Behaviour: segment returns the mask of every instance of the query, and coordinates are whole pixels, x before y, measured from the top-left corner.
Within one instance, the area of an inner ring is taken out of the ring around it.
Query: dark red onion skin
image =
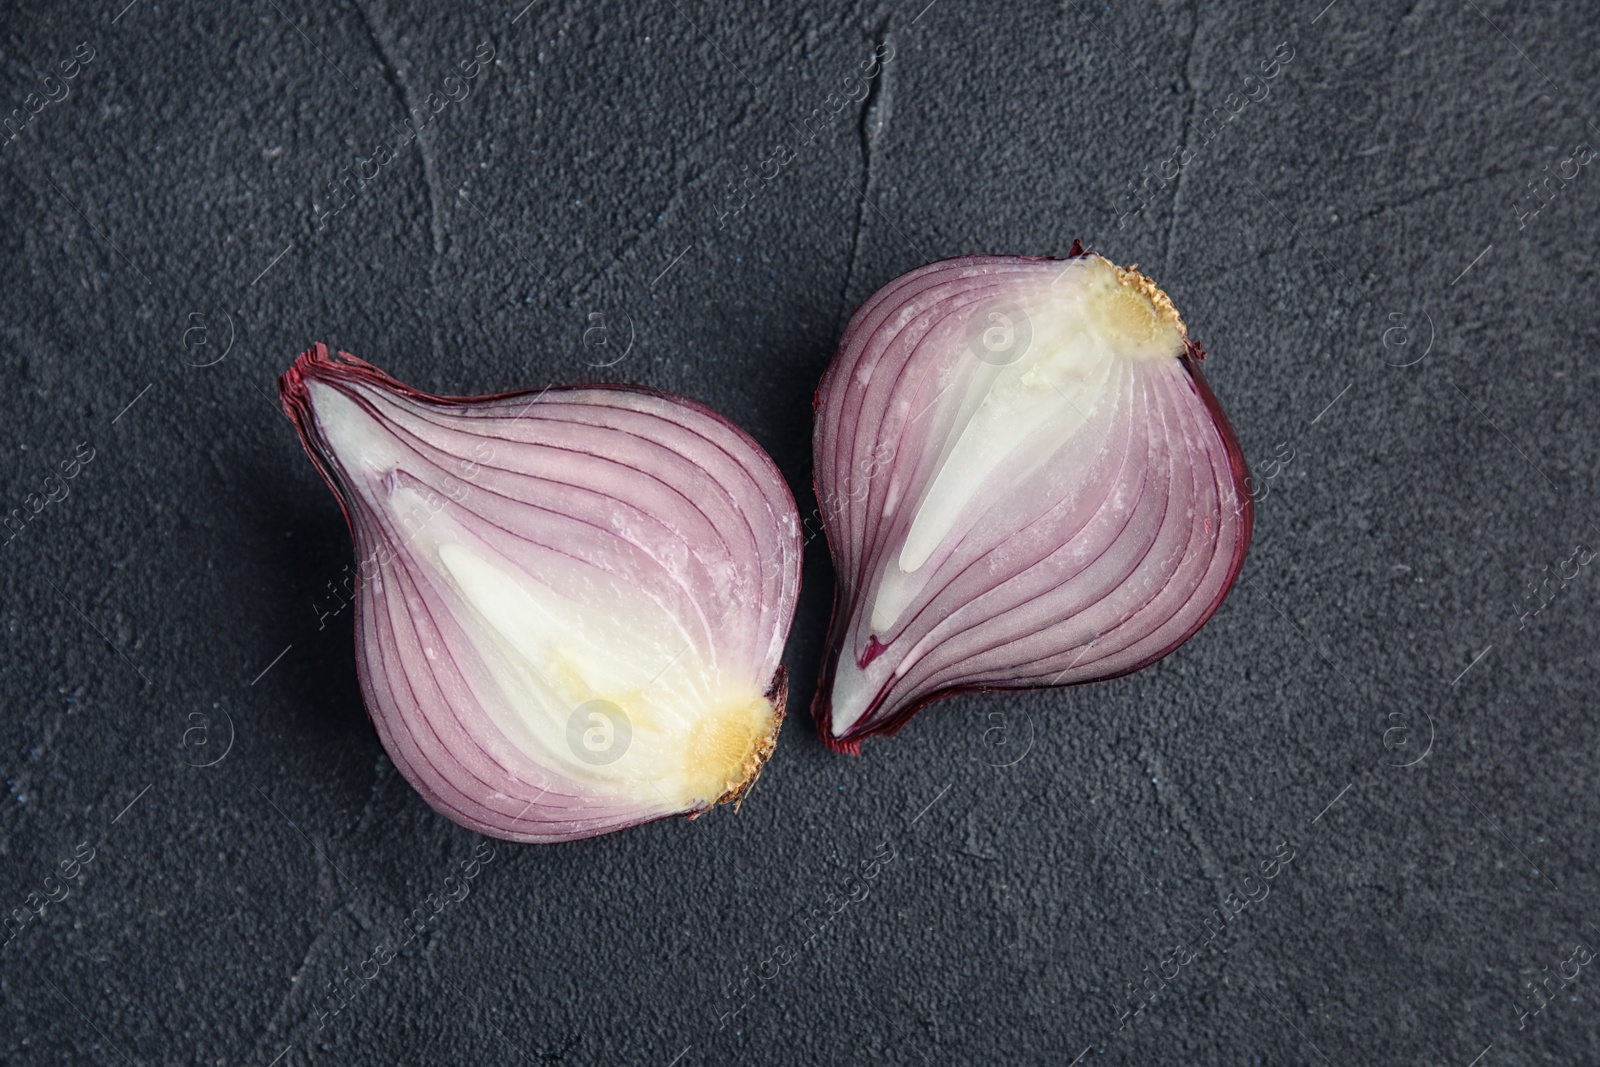
[[[310,409],[307,379],[362,379],[380,388],[428,404],[465,407],[489,401],[539,396],[546,392],[606,390],[655,396],[704,414],[738,435],[759,451],[761,447],[741,428],[708,406],[678,395],[641,386],[610,383],[577,384],[472,396],[434,395],[407,385],[359,357],[340,351],[336,362],[326,344],[318,342],[301,354],[279,380],[280,403],[299,435],[303,447],[338,502],[359,558],[365,543],[348,504],[349,491],[338,483],[337,473],[324,462],[313,442],[327,449]],[[434,809],[459,824],[503,840],[534,840],[510,835],[478,821],[474,815],[463,812],[414,773],[403,760],[393,760],[412,788]],[[360,637],[364,629],[365,597],[360,594],[366,580],[357,568],[353,600],[355,623],[351,641],[367,719],[382,738],[386,730],[375,719],[365,696],[370,690],[367,659],[361,652]],[[754,772],[740,785],[705,808],[642,818],[569,838],[575,842],[597,834],[682,815],[692,819],[720,803],[732,803],[736,808],[758,779],[774,748],[769,745]],[[764,696],[772,703],[774,720],[772,742],[776,740],[786,713],[789,688],[786,668],[779,665]],[[794,508],[792,493],[787,499]]]
[[[848,739],[833,736],[831,698],[834,676],[843,646],[839,632],[851,608],[842,583],[836,581],[826,651],[812,705],[812,718],[823,743],[835,752],[859,757],[862,742],[871,738],[895,736],[921,710],[938,701],[970,693],[1018,691],[1046,688],[1064,688],[1113,680],[1144,669],[1178,649],[1207,623],[1226,597],[1241,570],[1254,532],[1254,502],[1248,478],[1248,466],[1234,429],[1198,365],[1207,357],[1202,344],[1190,338],[1180,359],[1194,389],[1208,411],[1222,439],[1241,503],[1242,533],[1218,596],[1192,627],[1166,647],[1131,666],[1102,677],[1057,686],[1019,685],[950,686],[937,689]],[[822,523],[832,560],[841,558],[829,523]],[[1063,261],[1089,254],[1076,238]],[[813,395],[813,413],[821,408],[824,376]],[[818,471],[813,468],[813,491],[819,500],[822,496]],[[1016,257],[1047,261],[1055,257]],[[845,351],[849,330],[838,351]],[[939,263],[968,258],[962,255]]]

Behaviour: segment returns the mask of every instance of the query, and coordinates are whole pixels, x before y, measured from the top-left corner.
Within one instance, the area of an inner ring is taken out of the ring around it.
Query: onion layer
[[[831,635],[813,712],[826,743],[853,754],[865,737],[896,732],[922,705],[964,690],[1048,687],[1109,678],[1144,667],[1179,647],[1214,613],[1241,567],[1254,522],[1243,457],[1231,428],[1196,365],[1204,356],[1164,293],[1135,270],[1123,270],[1075,245],[1067,260],[974,256],[933,263],[888,283],[857,310],[818,390],[814,448],[817,493],[839,581]]]
[[[357,661],[366,706],[387,752],[414,788],[438,811],[469,829],[511,840],[550,842],[591,836],[673,814],[696,813],[744,794],[773,750],[786,694],[780,658],[798,595],[801,547],[794,501],[774,464],[747,435],[699,404],[642,389],[598,386],[473,398],[434,397],[407,387],[366,363],[318,344],[279,380],[283,406],[345,511],[360,564],[355,616]]]

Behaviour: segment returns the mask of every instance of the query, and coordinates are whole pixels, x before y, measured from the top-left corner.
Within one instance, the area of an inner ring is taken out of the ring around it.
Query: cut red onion
[[[974,256],[933,263],[888,283],[857,310],[817,392],[816,489],[839,580],[832,632],[813,711],[825,742],[854,754],[865,737],[893,733],[929,702],[967,690],[1049,687],[1109,678],[1146,666],[1178,648],[1214,613],[1242,565],[1254,521],[1244,460],[1230,425],[1196,365],[1204,357],[1164,293],[1134,269],[1123,270],[1075,245],[1067,260]]]
[[[438,811],[469,829],[509,840],[550,842],[586,837],[742,797],[774,748],[786,694],[780,658],[798,595],[801,549],[795,504],[775,465],[748,436],[706,408],[680,398],[637,388],[590,386],[473,398],[435,397],[407,387],[369,364],[318,344],[279,380],[283,406],[345,511],[360,564],[355,616],[358,672],[366,705],[386,751],[415,789]]]

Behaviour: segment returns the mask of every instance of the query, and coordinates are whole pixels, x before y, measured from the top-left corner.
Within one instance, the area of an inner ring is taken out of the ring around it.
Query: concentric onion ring
[[[1196,365],[1204,356],[1164,293],[1135,270],[1123,270],[1075,245],[1068,260],[973,256],[933,263],[888,283],[857,310],[817,392],[815,485],[839,581],[829,645],[813,712],[826,742],[853,753],[865,737],[893,733],[930,701],[967,690],[1047,687],[1110,678],[1142,668],[1178,648],[1215,612],[1242,565],[1254,522],[1244,459],[1230,425]]]
[[[549,842],[590,836],[672,814],[696,812],[743,795],[770,755],[785,706],[781,656],[799,588],[800,540],[793,498],[773,463],[748,436],[699,404],[642,389],[597,386],[472,398],[434,397],[407,387],[360,360],[315,346],[279,382],[284,407],[346,513],[357,551],[356,640],[361,690],[383,745],[408,781],[441,813],[471,829],[506,839]]]

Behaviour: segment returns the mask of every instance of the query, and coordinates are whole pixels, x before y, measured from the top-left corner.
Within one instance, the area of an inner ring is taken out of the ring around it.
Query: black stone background
[[[67,889],[0,950],[0,1057],[6,1064],[1422,1064],[1596,1063],[1599,973],[1574,946],[1597,941],[1596,594],[1595,470],[1597,164],[1533,199],[1528,186],[1600,134],[1594,68],[1600,37],[1589,6],[1465,2],[929,4],[532,3],[528,8],[367,1],[10,3],[4,9],[3,115],[84,43],[94,56],[1,152],[5,508],[23,508],[82,443],[94,456],[4,547],[0,908]],[[559,847],[500,846],[469,887],[370,980],[351,978],[479,844],[414,796],[379,747],[358,699],[348,610],[318,627],[318,607],[352,555],[339,512],[274,402],[274,378],[311,342],[325,339],[433,392],[472,393],[590,380],[641,382],[711,403],[770,449],[809,514],[811,391],[853,306],[902,271],[959,252],[1063,254],[1073,238],[1156,277],[1210,350],[1207,369],[1266,491],[1242,578],[1212,622],[1180,651],[1136,676],[1076,690],[949,700],[854,760],[824,750],[807,716],[832,588],[823,540],[813,538],[788,658],[798,684],[777,756],[745,807]],[[1128,183],[1184,149],[1187,123],[1268,87],[1210,140],[1190,132],[1188,164],[1129,216]],[[1144,1007],[1132,991],[1214,912],[1266,887]],[[497,57],[402,151],[393,129],[486,41]],[[383,141],[397,157],[319,230],[329,182]],[[895,852],[865,898],[838,905],[847,872],[888,844]],[[795,154],[735,212],[728,183],[765,173],[780,141]],[[894,50],[861,102],[838,95],[880,44]],[[80,845],[94,853],[75,881],[47,881]],[[1285,41],[1294,52],[1270,82],[1247,82]],[[821,108],[823,135],[797,146],[794,129]],[[323,1020],[341,974],[349,1000]],[[1270,884],[1259,865],[1293,851]],[[1527,983],[1552,978],[1541,1012]]]

